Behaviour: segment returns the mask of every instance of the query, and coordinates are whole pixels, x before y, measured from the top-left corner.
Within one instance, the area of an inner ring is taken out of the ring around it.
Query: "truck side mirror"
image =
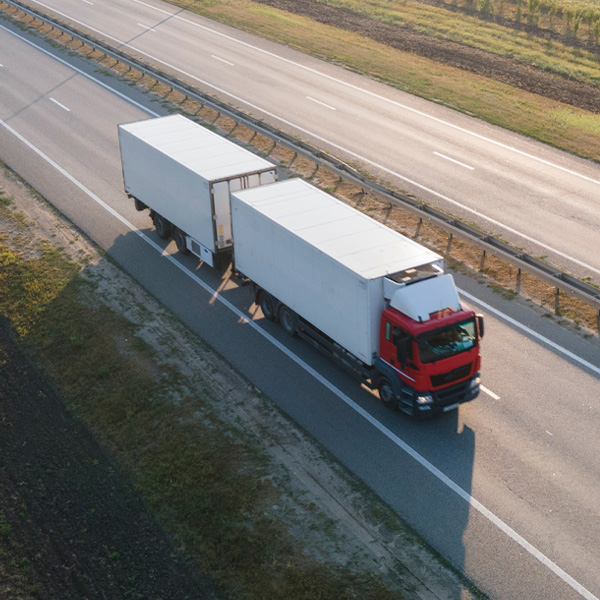
[[[480,314],[476,315],[476,316],[479,335],[480,338],[483,338],[484,334],[484,322],[483,315]]]

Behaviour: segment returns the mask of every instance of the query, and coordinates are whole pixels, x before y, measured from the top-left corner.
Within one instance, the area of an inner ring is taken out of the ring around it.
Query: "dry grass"
[[[556,41],[549,44],[546,40],[529,33],[474,16],[468,13],[456,11],[456,4],[450,5],[454,10],[449,10],[416,1],[392,2],[381,0],[373,0],[366,2],[355,0],[325,0],[326,4],[345,8],[368,17],[373,20],[400,26],[438,38],[451,40],[500,55],[518,59],[543,69],[577,80],[600,85],[600,67],[596,53]]]

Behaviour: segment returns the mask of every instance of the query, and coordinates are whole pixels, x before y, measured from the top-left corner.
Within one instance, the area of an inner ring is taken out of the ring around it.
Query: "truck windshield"
[[[421,361],[424,363],[434,362],[473,348],[476,344],[477,338],[475,320],[471,319],[466,321],[447,327],[422,334],[417,339]]]

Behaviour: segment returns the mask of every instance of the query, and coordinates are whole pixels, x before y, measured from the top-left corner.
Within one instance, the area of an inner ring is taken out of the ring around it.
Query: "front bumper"
[[[419,404],[416,400],[416,395],[413,404],[414,416],[424,418],[438,414],[455,410],[459,405],[473,400],[479,395],[480,389],[480,375],[478,372],[470,379],[437,391],[430,392],[432,398],[432,402],[424,404]]]

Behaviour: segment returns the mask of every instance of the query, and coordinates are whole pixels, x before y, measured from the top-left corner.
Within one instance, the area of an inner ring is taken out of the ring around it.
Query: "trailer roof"
[[[209,181],[216,181],[243,174],[275,168],[274,164],[260,157],[181,115],[177,115],[148,119],[118,126],[135,136]]]
[[[366,279],[372,279],[434,262],[441,263],[442,257],[301,179],[292,179],[233,193],[235,197],[301,238],[332,258]]]

